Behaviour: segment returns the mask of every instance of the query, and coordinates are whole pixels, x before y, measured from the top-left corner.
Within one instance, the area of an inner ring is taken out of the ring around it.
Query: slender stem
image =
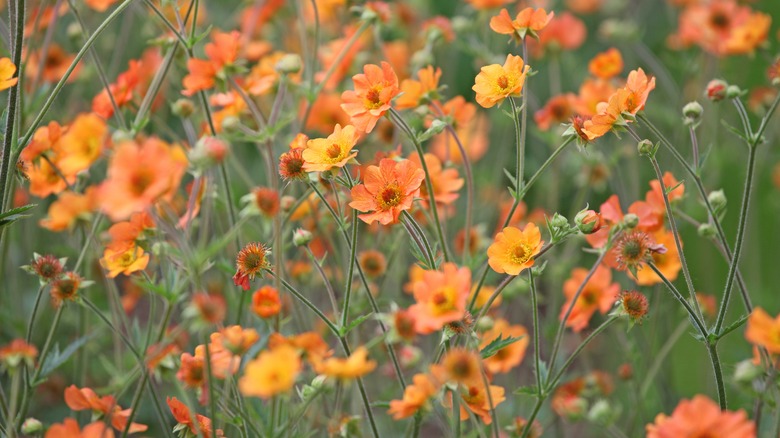
[[[688,302],[666,276],[657,268],[653,262],[648,262],[647,264],[661,279],[667,287],[667,288],[677,300],[684,308],[688,314],[697,330],[702,337],[706,339],[708,334],[707,329],[694,310]]]
[[[698,172],[700,164],[699,152],[698,139],[695,131],[695,127],[692,125],[689,126],[689,130],[691,141],[693,161],[693,169]]]
[[[742,201],[734,251],[733,255],[727,276],[725,287],[714,330],[714,333],[719,334],[722,328],[728,308],[732,287],[741,254],[746,226],[755,169],[757,146],[751,144],[748,156],[747,172]]]
[[[518,117],[518,109],[514,99],[510,97],[509,100],[512,110],[512,117],[515,130],[516,150],[515,165],[516,169],[515,178],[515,198],[517,198],[519,193],[522,188],[523,180],[523,170],[521,170],[524,166],[524,155],[525,141],[524,130],[521,126],[521,120],[519,120],[525,116]],[[522,111],[525,115],[525,108],[523,107]]]
[[[37,314],[42,296],[46,286],[46,284],[41,284],[39,288],[31,315],[28,323],[26,335],[26,340],[27,344],[31,344],[32,333],[34,324]]]
[[[504,278],[504,279],[496,288],[487,301],[480,310],[480,312],[475,320],[475,327],[479,321],[487,312],[490,308],[492,304],[503,291],[517,276],[509,275]],[[474,301],[474,299],[471,300]]]
[[[716,384],[720,409],[724,412],[727,408],[727,397],[725,389],[724,380],[716,343],[707,342],[707,347],[716,381]]]
[[[436,267],[435,257],[430,245],[421,228],[414,219],[406,210],[402,212],[405,222],[408,226],[407,230],[412,238],[417,244],[419,249],[427,256],[430,269],[435,269]]]
[[[536,376],[537,396],[541,395],[542,391],[541,363],[540,352],[540,328],[538,314],[538,306],[536,285],[532,269],[528,269],[528,274],[531,291],[533,320],[534,342],[535,378]]]
[[[325,285],[330,299],[334,314],[334,316],[337,320],[339,317],[339,313],[337,301],[333,287],[327,276],[320,265],[319,261],[316,258],[307,243],[304,248],[316,270],[317,270]]]
[[[336,336],[340,336],[339,330],[335,324],[329,320],[327,316],[322,311],[300,292],[288,282],[280,277],[275,273],[271,271],[266,271],[271,275],[280,279],[283,286],[306,306],[316,314],[326,325],[331,332]]]
[[[378,430],[367,394],[363,380],[360,376],[356,378],[366,414],[374,437],[377,438],[380,436]],[[347,340],[345,336],[339,336],[339,338],[346,355],[350,357],[351,353]]]
[[[12,148],[14,137],[14,129],[18,112],[18,101],[20,98],[20,75],[21,68],[20,68],[24,35],[25,11],[26,0],[16,0],[16,6],[15,17],[12,13],[10,17],[12,24],[14,19],[16,19],[15,27],[16,33],[14,37],[13,62],[16,67],[14,77],[17,78],[17,83],[11,88],[8,102],[2,153],[2,160],[0,160],[0,214],[4,211],[6,187],[11,171],[11,164]]]
[[[657,160],[653,155],[649,158],[656,174],[657,179],[661,189],[662,196],[666,210],[667,216],[681,263],[683,272],[688,289],[690,298],[693,304],[693,307],[700,319],[703,319],[703,314],[695,294],[695,288],[693,284],[689,268],[687,264],[673,210],[671,206],[661,170]]]
[[[442,247],[442,252],[445,263],[450,261],[449,257],[447,244],[438,212],[433,185],[428,168],[426,163],[422,146],[417,138],[411,129],[399,113],[394,108],[390,108],[389,112],[391,120],[394,120],[396,125],[402,129],[410,139],[415,147],[420,160],[421,166],[425,174],[425,182],[429,200],[428,200],[439,241]]]
[[[739,115],[745,134],[749,136],[752,134],[752,131],[748,116],[747,111],[742,102],[738,97],[731,99]]]
[[[349,320],[349,309],[352,289],[355,265],[357,264],[356,255],[358,232],[359,227],[357,210],[353,209],[352,212],[352,236],[349,244],[350,246],[349,266],[347,276],[345,280],[346,281],[344,298],[341,319],[341,326],[346,327]]]

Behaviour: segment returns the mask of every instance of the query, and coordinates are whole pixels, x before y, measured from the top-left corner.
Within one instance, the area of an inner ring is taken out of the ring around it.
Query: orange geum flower
[[[95,187],[88,187],[83,194],[67,191],[61,193],[57,200],[50,204],[47,217],[38,222],[42,227],[55,232],[67,230],[72,230],[80,219],[87,219],[96,208],[97,195],[97,191]]]
[[[459,394],[462,398],[462,403],[460,403],[460,421],[465,421],[469,419],[469,410],[476,416],[480,418],[484,424],[488,425],[492,423],[491,408],[491,402],[494,409],[499,404],[505,400],[505,391],[503,387],[495,385],[491,385],[486,389],[485,382],[479,375],[477,377],[464,383],[458,390]],[[452,392],[449,392],[447,397],[443,401],[443,405],[448,408],[452,407]],[[488,390],[491,394],[488,398]]]
[[[77,421],[72,418],[67,418],[61,423],[56,423],[51,425],[46,432],[45,438],[113,438],[117,435],[102,421],[96,421],[87,425],[82,430]]]
[[[58,307],[63,301],[67,300],[72,301],[76,299],[79,290],[82,286],[83,279],[76,272],[67,272],[53,282],[50,292],[54,305]]]
[[[554,123],[560,124],[568,121],[573,116],[574,110],[574,103],[576,100],[576,96],[570,93],[550,97],[544,107],[534,113],[534,119],[540,129],[546,131],[550,129]]]
[[[604,315],[614,305],[620,291],[620,284],[612,282],[612,275],[611,270],[601,264],[583,287],[583,283],[588,274],[588,269],[576,268],[571,272],[571,276],[564,282],[563,289],[566,300],[562,307],[559,318],[563,319],[577,291],[582,287],[582,290],[574,305],[565,325],[572,328],[575,332],[579,332],[586,328],[591,318],[597,310]]]
[[[31,81],[40,75],[40,78],[47,83],[56,83],[63,77],[75,58],[75,54],[67,54],[57,43],[51,43],[46,54],[42,56],[41,51],[32,52],[29,56],[29,60],[25,64],[24,74]],[[80,64],[74,69],[66,82],[70,82],[76,79],[80,70]],[[41,71],[38,66],[43,66]]]
[[[386,272],[387,266],[387,261],[383,253],[377,250],[367,250],[361,252],[358,256],[358,263],[361,267],[364,273],[371,278],[381,277]]]
[[[115,398],[112,396],[99,397],[91,388],[83,388],[79,389],[74,385],[72,385],[66,389],[64,395],[65,401],[69,408],[75,411],[87,410],[88,409],[109,419],[113,428],[121,431],[125,430],[132,409],[122,410],[116,402]],[[137,423],[131,423],[128,429],[128,433],[137,433],[146,431],[149,428],[145,425]]]
[[[321,172],[344,167],[349,161],[357,156],[357,152],[353,152],[353,148],[356,144],[360,135],[352,124],[342,127],[336,124],[333,133],[326,138],[316,138],[307,141],[307,147],[302,151],[303,165],[303,170],[310,172],[317,171]]]
[[[126,141],[119,144],[115,149],[109,164],[107,177],[100,187],[99,196],[101,208],[112,220],[123,220],[135,212],[140,212],[150,207],[159,200],[172,200],[187,167],[187,159],[183,150],[177,145],[170,145],[156,138],[149,138],[140,142]]]
[[[241,393],[246,396],[256,396],[267,399],[279,394],[288,392],[294,385],[301,368],[301,359],[295,348],[287,345],[280,345],[269,351],[262,351],[258,358],[247,363],[244,373],[238,383]]]
[[[415,108],[423,104],[429,100],[435,100],[435,94],[438,88],[438,84],[442,74],[441,69],[437,67],[436,69],[429,65],[425,68],[418,71],[418,76],[419,80],[409,79],[402,80],[401,87],[402,95],[397,99],[396,103],[397,109],[404,109]]]
[[[482,10],[487,9],[491,9],[499,7],[511,2],[513,0],[466,0],[470,5],[476,9]]]
[[[49,161],[44,159],[31,166],[28,172],[29,181],[30,183],[29,188],[30,194],[42,198],[44,198],[52,194],[57,194],[66,190],[69,184],[71,185],[76,182],[76,175],[63,175],[58,171],[56,159]]]
[[[194,314],[199,316],[204,321],[210,324],[220,324],[225,318],[227,311],[227,306],[224,298],[221,294],[215,293],[214,294],[201,292],[192,295],[191,307],[194,311]]]
[[[512,35],[515,40],[519,42],[528,35],[536,37],[536,32],[546,27],[554,15],[553,11],[548,14],[544,9],[536,9],[529,7],[520,11],[513,21],[506,9],[502,9],[498,15],[491,18],[490,23],[490,28],[494,31],[500,34]]]
[[[421,280],[414,282],[413,289],[416,302],[408,309],[415,321],[415,332],[422,334],[429,334],[441,329],[445,325],[462,319],[466,309],[466,302],[470,293],[471,283],[471,271],[466,267],[459,268],[453,263],[446,263],[441,266],[441,270],[425,270]]]
[[[182,93],[188,96],[197,92],[213,88],[216,83],[217,74],[224,68],[233,64],[237,59],[240,49],[240,34],[236,31],[228,33],[214,31],[211,36],[212,42],[205,45],[204,49],[206,54],[209,59],[205,60],[194,58],[188,60],[187,65],[189,73],[183,80],[183,85],[185,89]]]
[[[251,328],[245,329],[238,325],[233,325],[222,329],[216,333],[212,333],[210,337],[212,345],[220,345],[232,353],[233,355],[240,356],[244,355],[249,349],[253,345],[259,340],[259,335],[256,330]]]
[[[480,357],[477,352],[468,350],[462,347],[455,347],[446,352],[441,360],[440,365],[436,365],[432,366],[431,371],[439,380],[460,383],[466,383],[480,378],[481,372]]]
[[[544,242],[541,239],[541,233],[538,227],[532,223],[528,223],[523,230],[513,227],[507,227],[497,234],[495,238],[494,243],[490,245],[487,251],[488,259],[489,264],[494,271],[511,275],[518,275],[525,269],[534,265],[534,258],[541,248]]]
[[[315,371],[320,374],[330,377],[334,377],[342,380],[358,378],[371,372],[376,368],[377,362],[368,359],[368,351],[365,346],[360,346],[352,352],[352,353],[347,359],[335,358],[329,358],[322,361],[316,361],[314,364]]]
[[[364,213],[358,217],[369,225],[378,220],[382,225],[397,223],[401,212],[411,209],[414,199],[420,195],[420,186],[425,177],[425,173],[416,164],[409,160],[402,160],[398,162],[391,159],[385,158],[380,161],[379,166],[369,166],[365,169],[364,182],[351,189],[352,202],[348,205],[356,210]]]
[[[289,346],[304,354],[310,361],[316,361],[331,356],[333,352],[331,350],[320,334],[316,332],[306,332],[289,337],[285,337],[277,332],[271,334],[268,340],[268,346],[269,350],[273,350],[281,346]]]
[[[654,423],[646,425],[647,438],[688,437],[737,438],[756,438],[756,427],[743,410],[735,411],[721,410],[717,404],[705,396],[696,394],[693,399],[681,401],[670,416],[663,414],[657,414]]]
[[[11,60],[10,58],[5,57],[0,59],[0,90],[4,90],[13,86],[18,82],[18,77],[15,76],[17,68]]]
[[[662,228],[653,233],[652,237],[657,245],[663,245],[666,250],[662,252],[660,251],[652,251],[650,255],[652,262],[658,269],[668,280],[672,281],[676,280],[682,265],[675,241],[673,233]],[[641,269],[636,272],[636,281],[638,285],[648,286],[664,282],[652,269]]]
[[[597,54],[589,63],[588,68],[590,73],[594,76],[603,79],[609,79],[618,75],[623,70],[623,60],[620,51],[613,47],[604,52]]]
[[[181,365],[176,375],[177,379],[184,383],[186,387],[193,388],[202,388],[206,382],[205,377],[206,370],[205,367],[205,357],[193,356],[192,354],[185,352],[180,356]]]
[[[29,367],[33,365],[38,355],[38,351],[36,347],[27,343],[24,339],[15,339],[8,344],[0,348],[0,363],[10,368],[14,368],[24,361]]]
[[[655,88],[656,84],[655,78],[649,78],[641,68],[630,72],[626,81],[625,90],[629,92],[621,110],[621,112],[625,111],[635,115],[644,108],[650,92]]]
[[[250,281],[254,279],[257,274],[270,267],[270,263],[267,257],[269,249],[261,243],[252,242],[248,244],[243,248],[239,252],[236,260],[237,270],[233,278],[235,286],[241,286],[243,290],[249,290],[250,285]]]
[[[96,11],[100,12],[104,12],[111,6],[119,0],[85,0],[85,2],[88,6]]]
[[[168,397],[166,400],[171,412],[178,424],[174,431],[175,432],[185,428],[189,430],[194,435],[202,434],[204,438],[223,437],[223,431],[220,429],[217,430],[215,435],[212,435],[212,420],[200,414],[196,414],[194,421],[190,412],[189,408],[175,397]]]
[[[569,12],[566,11],[551,20],[547,27],[539,34],[538,40],[530,40],[528,48],[531,55],[538,57],[544,56],[546,52],[559,53],[562,51],[572,51],[578,49],[585,41],[587,34],[587,29],[584,22]]]
[[[526,350],[529,344],[529,339],[527,329],[521,325],[511,325],[504,319],[498,318],[490,329],[481,334],[480,339],[480,350],[492,342],[500,337],[506,338],[509,337],[520,338],[517,341],[499,350],[493,355],[483,360],[484,367],[491,373],[507,373],[520,364],[524,359]]]
[[[753,310],[748,319],[745,336],[748,341],[753,344],[765,348],[768,352],[776,354],[780,352],[780,316],[773,318],[762,308],[758,307]]]
[[[397,420],[409,417],[415,414],[426,405],[431,398],[438,392],[438,386],[432,378],[425,374],[416,374],[413,378],[413,384],[407,386],[404,391],[402,400],[394,400],[390,401],[390,407],[387,413],[392,415],[393,419]]]
[[[103,258],[100,259],[101,266],[107,271],[106,277],[110,278],[114,278],[121,274],[126,275],[130,275],[135,272],[143,271],[147,267],[150,256],[139,246],[135,245],[128,249],[120,248],[119,250],[109,247],[104,250]]]
[[[476,92],[476,99],[479,104],[485,108],[489,108],[501,103],[508,97],[521,95],[526,77],[530,67],[526,65],[521,57],[509,54],[503,66],[498,64],[494,64],[482,67],[480,72],[475,79],[475,84],[471,89]]]
[[[255,291],[252,297],[252,309],[256,315],[262,318],[269,318],[278,314],[281,310],[281,302],[278,291],[274,287],[266,285]]]
[[[360,131],[370,133],[378,121],[391,107],[391,100],[401,92],[398,83],[398,78],[389,63],[382,61],[381,67],[373,64],[366,64],[363,69],[364,73],[353,76],[355,90],[348,90],[343,92],[341,108],[350,116],[352,124]]]
[[[30,264],[22,268],[39,278],[41,282],[47,283],[57,279],[62,274],[64,267],[64,260],[58,258],[51,254],[41,255],[34,253],[34,257]]]
[[[457,169],[451,168],[444,169],[441,161],[435,154],[425,153],[424,156],[425,161],[433,188],[435,201],[439,205],[450,205],[456,201],[459,196],[458,191],[464,186],[464,180],[459,177]],[[430,200],[426,186],[422,184],[420,195],[425,201],[426,207]],[[419,155],[414,152],[407,158],[421,168]]]

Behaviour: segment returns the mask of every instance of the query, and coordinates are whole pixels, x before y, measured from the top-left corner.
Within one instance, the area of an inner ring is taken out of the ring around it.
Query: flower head
[[[76,272],[67,272],[52,283],[50,293],[54,301],[55,305],[59,305],[63,301],[67,300],[72,301],[76,299],[80,287],[83,280]]]
[[[441,368],[435,370],[441,380],[462,383],[468,382],[481,379],[480,361],[481,359],[477,353],[461,347],[457,347],[449,350],[441,359]]]
[[[780,316],[773,318],[762,308],[758,307],[753,310],[748,319],[745,336],[748,341],[753,344],[765,348],[768,352],[776,354],[780,352]]]
[[[423,272],[421,280],[414,282],[412,287],[416,303],[410,307],[409,311],[415,322],[415,332],[422,334],[428,334],[443,328],[445,324],[461,320],[464,316],[466,308],[466,303],[471,287],[471,271],[465,267],[458,268],[454,263],[444,263],[440,270],[427,270]]]
[[[367,250],[362,252],[358,256],[358,262],[365,274],[372,278],[380,277],[384,274],[387,268],[387,261],[383,253],[377,250]]]
[[[527,330],[523,325],[511,325],[504,319],[497,319],[492,327],[481,335],[480,340],[480,349],[484,348],[492,342],[501,337],[505,339],[509,337],[518,338],[516,341],[499,350],[494,355],[482,360],[487,371],[491,373],[507,373],[517,366],[521,364],[525,356],[526,350],[529,344],[529,338]]]
[[[0,348],[0,363],[9,368],[14,368],[23,362],[29,366],[33,365],[38,355],[38,349],[33,345],[31,345],[22,339],[15,339],[8,344]]]
[[[485,108],[489,108],[501,103],[508,97],[521,95],[526,77],[530,67],[526,65],[521,57],[509,54],[503,66],[498,64],[494,64],[482,67],[480,72],[475,79],[475,84],[471,89],[476,92],[476,99],[479,104]]]
[[[351,379],[359,377],[369,373],[375,369],[377,365],[376,361],[368,360],[368,350],[363,346],[356,348],[347,359],[331,358],[315,362],[315,370],[320,374],[341,379]]]
[[[355,90],[348,90],[343,92],[341,108],[350,116],[352,124],[360,131],[368,133],[372,131],[378,121],[391,107],[391,100],[400,93],[398,78],[389,63],[382,61],[381,67],[373,64],[366,64],[363,69],[364,73],[353,76]]]
[[[566,326],[572,328],[575,332],[579,332],[585,328],[596,311],[605,314],[613,305],[618,296],[620,285],[612,282],[612,275],[610,269],[601,264],[583,287],[583,283],[588,275],[588,270],[581,268],[575,268],[572,272],[570,278],[564,282],[564,294],[567,300],[561,309],[560,318],[563,319],[577,292],[581,289],[580,293],[566,322]]]
[[[252,309],[260,318],[269,318],[278,314],[281,309],[281,300],[278,291],[274,287],[266,285],[255,291],[252,297]]]
[[[0,90],[4,90],[13,86],[18,82],[18,77],[16,77],[16,72],[17,68],[11,59],[6,57],[2,57],[4,58],[0,58]]]
[[[487,251],[489,265],[494,271],[511,275],[517,275],[525,269],[534,265],[534,258],[541,248],[544,242],[541,239],[541,233],[538,227],[534,223],[529,223],[523,230],[513,227],[507,227],[497,234],[495,238],[494,243],[490,245]]]
[[[179,431],[183,429],[189,430],[192,434],[196,435],[200,432],[205,438],[222,437],[224,432],[221,429],[216,431],[216,435],[212,435],[212,420],[200,414],[195,415],[194,421],[192,415],[188,407],[175,397],[168,397],[166,400],[171,412],[178,424],[174,431]]]
[[[36,275],[37,275],[42,282],[50,282],[58,278],[64,269],[61,260],[52,255],[46,255],[42,256],[35,253],[33,261],[29,264],[29,270]]]
[[[354,126],[348,125],[342,128],[340,124],[336,124],[333,133],[326,138],[319,138],[308,140],[306,149],[302,150],[303,166],[303,170],[308,172],[319,171],[327,171],[335,168],[341,168],[345,166],[348,161],[356,157],[357,153],[352,151],[360,135]]]
[[[430,399],[438,392],[438,386],[435,380],[426,374],[416,374],[413,378],[413,384],[407,386],[404,392],[402,400],[392,400],[388,412],[396,420],[402,419],[412,416],[425,406]]]
[[[554,15],[553,11],[548,14],[544,9],[536,9],[529,7],[520,11],[514,20],[511,17],[506,9],[502,9],[498,15],[491,18],[490,23],[490,28],[497,33],[502,34],[511,35],[518,42],[525,38],[527,34],[536,37],[536,32],[546,27]]]
[[[631,290],[633,291],[623,291],[618,298],[621,308],[621,312],[628,316],[632,323],[640,323],[644,319],[648,312],[649,306],[646,296],[637,291]]]
[[[660,414],[656,416],[654,423],[646,425],[647,438],[681,437],[752,438],[756,437],[756,428],[754,423],[748,419],[747,415],[743,410],[735,411],[721,410],[715,402],[702,395],[696,395],[693,399],[681,401],[670,416]]]
[[[594,76],[603,79],[609,79],[620,74],[623,68],[623,60],[619,50],[613,47],[604,52],[597,54],[590,62],[588,66],[589,72]]]
[[[647,233],[640,231],[633,231],[621,235],[612,251],[616,254],[617,268],[621,270],[638,270],[643,264],[647,262],[653,252],[666,253],[666,247],[656,245]]]
[[[303,154],[304,148],[300,147],[290,148],[289,151],[281,154],[279,161],[279,175],[285,180],[302,180],[306,178],[306,172],[304,169],[304,163]]]
[[[397,162],[391,159],[385,158],[380,161],[379,166],[368,166],[365,171],[363,183],[355,186],[351,189],[352,201],[349,205],[356,210],[365,213],[358,216],[360,219],[369,224],[378,221],[384,225],[398,222],[401,212],[411,208],[414,198],[419,196],[420,186],[425,177],[424,171],[408,159]]]
[[[270,263],[267,257],[269,252],[268,248],[261,243],[253,242],[246,245],[238,254],[236,260],[237,269],[236,273],[233,277],[234,285],[243,287],[243,290],[248,290],[250,286],[249,282],[254,279],[257,274],[270,267]]]

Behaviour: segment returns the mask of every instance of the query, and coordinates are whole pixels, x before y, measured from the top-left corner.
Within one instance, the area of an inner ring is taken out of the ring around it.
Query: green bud
[[[739,97],[741,95],[742,91],[738,86],[734,85],[729,85],[726,89],[726,97],[730,99],[734,99]]]
[[[637,148],[640,155],[645,156],[652,158],[654,157],[657,150],[658,146],[653,144],[650,140],[644,139],[638,143]]]
[[[556,212],[550,221],[550,226],[557,229],[564,229],[569,227],[569,223],[566,217]]]
[[[24,435],[35,435],[41,433],[43,430],[43,424],[38,420],[34,418],[27,418],[21,426],[21,430]]]
[[[297,228],[293,233],[293,243],[297,246],[303,246],[307,245],[312,241],[313,237],[312,233],[302,228]]]
[[[226,116],[222,121],[221,125],[222,129],[226,132],[235,132],[239,127],[241,123],[238,117],[234,116]]]
[[[603,399],[595,402],[589,411],[587,415],[588,420],[595,423],[603,425],[610,425],[614,420],[616,412],[610,405],[608,401]]]
[[[693,101],[686,104],[683,108],[683,115],[687,118],[691,118],[698,119],[702,115],[703,111],[703,107],[697,101]]]
[[[184,98],[180,98],[171,105],[171,109],[173,114],[181,118],[186,118],[190,117],[193,113],[195,108],[193,103],[191,100]]]
[[[727,199],[722,189],[710,192],[708,196],[708,200],[715,212],[720,212],[726,207],[727,203]]]
[[[575,217],[574,221],[577,228],[584,234],[591,234],[597,232],[602,226],[600,214],[587,208],[580,211]]]
[[[738,363],[734,372],[734,380],[739,383],[746,384],[750,384],[757,378],[762,375],[763,372],[761,368],[753,363],[749,358],[748,360],[744,360]]]
[[[698,231],[699,236],[706,238],[713,238],[716,236],[717,232],[714,226],[710,224],[706,223],[700,225],[697,231]]]
[[[639,220],[638,216],[637,215],[632,213],[629,213],[624,216],[623,221],[623,225],[627,228],[632,229],[638,226]]]
[[[286,54],[278,61],[275,67],[276,71],[287,74],[292,74],[297,73],[301,70],[302,66],[302,61],[300,56],[296,54]]]

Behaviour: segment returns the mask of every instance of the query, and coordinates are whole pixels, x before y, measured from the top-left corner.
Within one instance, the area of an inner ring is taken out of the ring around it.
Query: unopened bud
[[[727,200],[725,194],[722,190],[711,191],[708,196],[708,200],[712,207],[714,211],[718,212],[724,209],[727,204]]]
[[[716,236],[717,232],[714,226],[708,223],[704,223],[699,226],[697,231],[698,231],[699,236],[706,238],[713,238]]]
[[[690,102],[684,106],[682,111],[684,116],[684,120],[687,125],[693,124],[698,121],[701,116],[703,112],[703,107],[698,102],[694,101]]]
[[[574,221],[577,228],[584,234],[591,234],[600,230],[602,226],[601,215],[593,210],[583,209],[575,217]]]
[[[227,132],[232,132],[236,131],[239,127],[241,123],[239,118],[235,116],[227,116],[222,120],[221,125],[222,129]]]
[[[623,218],[623,222],[624,226],[630,229],[632,229],[639,225],[639,219],[637,215],[632,213],[627,213]]]
[[[720,79],[716,79],[710,81],[707,85],[705,91],[705,96],[712,101],[717,102],[725,98],[726,96],[726,91],[728,84],[724,81]]]
[[[296,201],[294,197],[287,195],[281,197],[280,202],[280,207],[282,211],[287,212],[295,205]]]
[[[740,362],[737,365],[734,374],[734,380],[739,383],[746,384],[750,384],[757,378],[762,375],[762,368],[754,364],[752,360],[748,359]]]
[[[640,155],[645,156],[652,158],[654,157],[656,152],[658,148],[657,145],[655,145],[649,140],[646,139],[639,142],[637,146],[637,149]]]
[[[27,418],[21,426],[21,430],[24,435],[35,435],[41,433],[43,430],[43,424],[38,420],[34,418]]]
[[[550,226],[557,229],[567,228],[569,225],[568,219],[564,216],[559,214],[560,213],[555,213],[550,221]]]
[[[290,74],[298,73],[302,67],[302,61],[300,56],[296,54],[286,54],[280,58],[275,67],[276,70],[281,73]]]
[[[742,91],[738,86],[734,85],[729,85],[726,89],[726,97],[730,99],[734,99],[739,97],[742,93]]]
[[[311,242],[313,238],[312,233],[302,228],[297,228],[293,233],[293,243],[297,246],[304,246]]]
[[[194,105],[192,101],[186,98],[182,98],[177,100],[171,105],[171,109],[173,114],[181,118],[188,118],[193,114],[194,110]]]
[[[603,425],[608,425],[612,423],[615,417],[615,411],[606,400],[601,399],[595,402],[589,411],[587,415],[588,420],[595,423]]]

